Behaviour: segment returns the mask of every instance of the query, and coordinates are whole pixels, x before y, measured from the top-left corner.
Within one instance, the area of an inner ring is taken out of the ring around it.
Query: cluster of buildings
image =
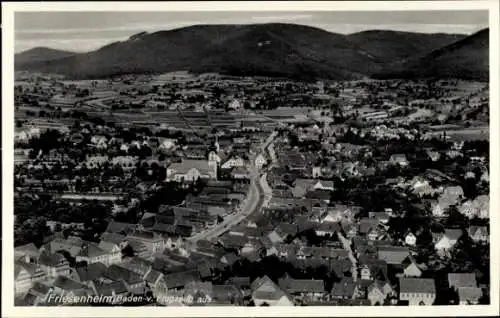
[[[36,79],[35,90],[23,88],[16,91],[21,108],[29,101],[21,96],[50,90],[41,107],[56,99],[62,118],[69,120],[76,110],[87,113],[69,126],[61,120],[55,131],[30,127],[28,118],[16,133],[15,174],[16,196],[28,200],[40,195],[54,202],[69,201],[73,207],[84,201],[112,201],[111,210],[99,219],[107,224],[102,233],[81,237],[94,221],[70,223],[47,219],[51,234],[39,242],[24,242],[15,247],[15,290],[17,305],[51,305],[47,294],[79,296],[153,295],[152,301],[140,305],[188,306],[193,298],[209,299],[208,305],[290,306],[295,305],[396,305],[477,304],[485,300],[489,286],[481,274],[485,269],[475,264],[464,272],[453,267],[458,253],[467,246],[486,249],[489,243],[489,183],[488,156],[471,145],[439,138],[432,142],[421,139],[420,128],[396,123],[391,108],[407,99],[425,99],[430,87],[395,82],[303,83],[262,79],[222,77],[208,74],[197,77],[182,72],[151,78],[137,77],[74,84]],[[344,123],[326,122],[287,108],[283,113],[258,110],[271,107],[279,97],[285,107],[307,102],[309,107],[339,108],[345,113]],[[160,190],[173,183],[180,196],[177,204],[140,205],[156,196],[170,196]],[[368,103],[376,110],[358,115],[365,126],[350,126],[346,120]],[[442,83],[438,84],[444,103],[457,103]],[[394,193],[394,201],[371,207],[366,202],[383,202],[380,193]],[[425,145],[418,154],[406,145],[418,142]],[[92,114],[102,114],[104,123],[93,120]],[[76,102],[61,102],[72,96],[79,96]],[[117,217],[130,217],[131,210],[134,217],[127,223]],[[468,99],[474,106],[482,97]],[[266,263],[277,266],[259,271]],[[407,107],[421,107],[409,100]],[[470,94],[482,96],[482,90]],[[366,194],[366,201],[356,194]]]

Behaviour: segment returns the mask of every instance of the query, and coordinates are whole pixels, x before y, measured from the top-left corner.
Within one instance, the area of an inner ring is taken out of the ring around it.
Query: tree
[[[128,244],[121,250],[122,256],[122,258],[129,257],[133,257],[135,253],[134,252],[133,248],[129,245]]]
[[[46,224],[46,219],[43,217],[35,217],[37,218],[27,220],[21,224],[16,228],[14,233],[15,245],[21,245],[30,243],[34,243],[38,247],[42,245],[44,241],[44,238],[52,234],[49,227]]]
[[[487,291],[483,289],[482,294],[482,295],[479,299],[479,300],[478,304],[483,305],[489,305],[490,303],[490,298]]]
[[[448,208],[448,217],[446,221],[447,224],[453,226],[459,226],[463,228],[464,227],[468,224],[468,220],[467,217],[460,213],[455,205],[452,206]]]

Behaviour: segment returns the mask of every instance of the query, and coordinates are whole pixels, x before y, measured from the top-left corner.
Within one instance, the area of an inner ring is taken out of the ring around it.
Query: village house
[[[96,243],[90,242],[84,242],[81,249],[79,254],[75,257],[77,262],[85,261],[89,264],[100,262],[107,266],[113,263],[117,263],[117,255],[121,255],[121,250],[118,248],[110,253],[98,247]]]
[[[483,294],[481,288],[475,287],[459,287],[458,290],[459,301],[459,305],[476,305],[480,302],[479,301]]]
[[[354,282],[352,277],[343,277],[340,282],[335,282],[330,292],[330,296],[334,299],[354,299],[356,291],[356,285]]]
[[[409,163],[407,159],[405,154],[392,154],[389,160],[392,164],[397,164],[401,166],[401,167],[405,167],[408,166]]]
[[[334,186],[333,181],[321,180],[317,180],[312,187],[312,189],[317,190],[323,190],[334,191]]]
[[[121,245],[123,244],[117,244],[110,242],[102,240],[98,244],[97,248],[105,253],[103,257],[103,263],[107,266],[118,263],[121,261],[122,254],[121,251]]]
[[[14,163],[16,166],[20,166],[30,161],[29,156],[30,153],[32,149],[25,149],[15,148],[14,151]]]
[[[117,305],[124,303],[120,298],[125,296],[129,293],[126,286],[124,282],[120,281],[106,281],[94,280],[89,284],[95,295],[113,296],[113,300],[112,304]]]
[[[14,300],[15,302],[15,306],[35,306],[44,305],[47,299],[47,295],[50,291],[50,287],[45,284],[40,282],[35,282],[26,294],[25,292],[17,294]]]
[[[15,261],[14,266],[14,285],[16,293],[20,293],[28,291],[32,287],[35,282],[42,281],[46,279],[46,274],[42,268],[42,267],[36,264],[23,262],[24,261]]]
[[[447,201],[440,197],[437,201],[433,200],[429,202],[431,202],[431,210],[433,217],[438,218],[440,218],[445,217],[451,204],[451,203]]]
[[[279,234],[278,233],[276,230],[274,230],[267,234],[266,238],[267,238],[270,240],[271,244],[283,243],[285,238]]]
[[[446,155],[451,159],[455,159],[459,157],[462,157],[463,155],[459,150],[451,149],[447,151],[446,150]]]
[[[432,305],[436,297],[436,291],[435,282],[433,279],[425,278],[399,278],[399,300],[408,302],[410,306],[427,305]]]
[[[414,193],[421,197],[425,196],[432,195],[435,191],[431,185],[430,185],[429,181],[423,178],[419,177],[415,177],[410,181],[409,185]]]
[[[290,259],[295,256],[300,247],[296,244],[277,244],[275,247],[273,246],[276,250],[276,255],[284,259]]]
[[[89,169],[94,169],[103,167],[109,160],[108,156],[101,156],[96,155],[92,156],[88,156],[86,160],[86,167]]]
[[[37,263],[40,253],[39,249],[32,243],[28,243],[28,244],[17,246],[14,249],[14,256],[16,260],[21,260],[27,263]]]
[[[475,226],[471,225],[468,229],[468,233],[470,238],[475,242],[488,242],[489,240],[488,228],[485,226]]]
[[[142,276],[130,270],[115,264],[108,267],[106,273],[105,271],[104,277],[109,279],[113,281],[120,281],[124,283],[128,291],[132,293],[137,293],[139,294],[144,292],[145,282]]]
[[[294,186],[292,190],[291,190],[294,197],[297,198],[303,198],[306,194],[308,191],[312,189],[315,182],[315,180],[313,179],[307,179],[297,178],[294,182]]]
[[[107,268],[103,263],[97,262],[96,263],[88,264],[85,266],[81,266],[76,268],[75,280],[90,287],[92,286],[91,282],[103,278]]]
[[[469,200],[465,202],[460,206],[458,207],[458,211],[465,216],[470,219],[477,217],[484,219],[489,218],[489,195],[480,195],[473,200]]]
[[[149,287],[155,296],[158,292],[157,290],[158,288],[161,284],[165,284],[165,275],[161,272],[157,270],[156,270],[151,267],[146,273],[144,276],[145,285],[148,289]]]
[[[480,182],[487,183],[489,183],[489,173],[486,169],[481,175],[480,180]]]
[[[145,276],[146,274],[152,267],[153,262],[149,260],[137,256],[133,256],[131,257],[123,257],[123,261],[116,265],[118,265],[121,267],[125,268],[141,276]]]
[[[237,180],[246,180],[250,179],[250,175],[246,168],[244,167],[236,167],[232,169],[230,175],[232,179]]]
[[[109,222],[107,227],[105,231],[106,236],[105,237],[107,238],[111,238],[113,243],[114,242],[120,238],[122,239],[125,238],[120,236],[114,235],[107,235],[110,234],[108,233],[121,235],[133,231],[137,226],[137,224],[130,223],[118,222],[113,220]],[[103,235],[102,239],[104,240],[104,234]]]
[[[43,251],[38,259],[38,263],[49,278],[54,278],[60,275],[63,276],[68,276],[70,273],[70,268],[68,260],[64,256],[63,254],[59,253],[50,253]]]
[[[285,291],[288,294],[293,296],[295,300],[300,302],[317,301],[321,300],[325,296],[324,282],[323,280],[305,279],[293,279],[289,277],[281,278],[278,283],[281,289]]]
[[[417,239],[415,235],[410,231],[409,230],[405,236],[405,244],[409,246],[415,246],[417,241]]]
[[[355,238],[359,231],[359,229],[358,225],[350,222],[341,222],[341,227],[346,236],[346,238],[350,239]]]
[[[236,254],[232,253],[227,253],[220,258],[220,262],[225,265],[228,266],[232,266],[237,260],[238,262],[238,257]]]
[[[233,110],[238,110],[242,108],[242,104],[236,99],[234,99],[229,103],[228,108],[228,109]]]
[[[198,298],[206,298],[204,297],[212,298],[214,285],[210,282],[192,281],[191,281],[184,286],[183,294],[186,299],[190,297],[194,299]]]
[[[374,280],[373,283],[368,286],[367,291],[367,297],[371,305],[384,305],[386,300],[390,296],[394,296],[395,292],[389,281]]]
[[[465,202],[460,206],[458,207],[458,211],[466,217],[470,219],[476,217],[478,212],[476,208],[471,200],[469,200]]]
[[[422,275],[422,271],[420,267],[416,262],[412,256],[408,256],[403,262],[403,266],[404,270],[403,271],[403,275],[406,277],[419,277]]]
[[[162,139],[159,144],[158,149],[161,152],[167,152],[172,150],[175,149],[177,142],[175,139],[164,138],[166,139]]]
[[[371,240],[374,241],[378,239],[382,232],[382,230],[379,226],[379,223],[377,219],[367,218],[361,218],[359,222],[359,233],[365,236]]]
[[[184,146],[183,149],[183,153],[186,159],[193,160],[204,160],[206,157],[206,153],[208,149],[206,145],[191,145],[189,146]]]
[[[27,142],[31,139],[29,133],[25,131],[21,131],[19,132],[15,132],[14,138],[14,142],[16,143],[23,144],[29,143]]]
[[[66,276],[62,275],[57,277],[52,284],[53,292],[57,294],[65,295],[70,298],[72,294],[74,295],[83,293],[84,294],[91,294],[92,290],[85,285],[75,281]]]
[[[184,290],[185,286],[190,283],[194,281],[195,282],[200,282],[200,275],[198,269],[190,269],[188,270],[172,273],[165,275],[165,287],[168,293],[176,291],[180,291]]]
[[[489,217],[489,195],[480,195],[474,199],[474,203],[478,210],[478,217],[482,219],[488,219]]]
[[[138,161],[138,157],[128,156],[116,156],[118,157],[113,157],[111,161],[111,165],[121,167],[124,171],[129,172],[135,169]]]
[[[126,236],[126,241],[134,241],[139,242],[146,246],[148,253],[153,254],[157,252],[162,252],[165,247],[165,238],[153,232],[149,231],[144,231],[136,230],[132,233]]]
[[[125,153],[129,153],[128,152],[130,148],[130,145],[126,143],[124,143],[120,145],[119,148],[120,151]]]
[[[395,246],[379,246],[378,249],[378,259],[385,261],[388,265],[398,266],[402,265],[404,260],[410,255],[409,249],[407,247]]]
[[[244,167],[245,165],[245,161],[242,157],[238,156],[233,156],[229,158],[221,165],[222,170],[223,169],[229,169],[237,167]]]
[[[464,196],[464,192],[462,187],[460,186],[447,186],[449,187],[445,187],[441,196],[441,198],[446,199],[446,201],[451,202],[451,204],[455,204],[459,202]]]
[[[477,287],[477,284],[476,277],[475,273],[448,273],[448,283],[450,288],[457,289],[461,287]]]
[[[363,280],[381,280],[385,281],[388,277],[388,266],[386,261],[373,258],[363,254],[359,258],[359,277]]]
[[[237,306],[241,306],[243,302],[243,292],[234,285],[230,284],[228,285],[212,285],[212,293],[210,299],[211,303],[215,305]]]
[[[427,154],[430,159],[434,162],[438,161],[439,160],[441,155],[440,154],[439,152],[430,150],[427,150]]]
[[[452,288],[458,293],[460,305],[473,305],[478,304],[480,296],[482,298],[482,289],[477,287],[476,275],[473,273],[448,273],[448,281],[450,288]]]
[[[126,246],[124,241],[126,236],[126,235],[120,233],[112,232],[106,232],[101,235],[101,239],[99,243],[99,246],[101,249],[108,250],[110,246],[112,247],[115,245],[119,247],[121,249]],[[113,223],[111,221],[108,225],[108,229],[111,230],[115,230],[111,228],[110,228],[109,224]],[[126,224],[128,223],[124,223],[122,224]]]
[[[339,223],[329,222],[322,222],[315,230],[316,235],[321,236],[329,235],[331,236],[335,235],[341,231],[341,229]]]
[[[294,304],[292,299],[275,283],[267,276],[264,276],[253,281],[251,285],[252,294],[251,296],[255,306],[261,306],[265,304],[272,306],[293,306]]]
[[[92,137],[91,138],[91,143],[95,148],[100,149],[107,149],[108,145],[108,141],[106,137],[104,136],[97,135]]]
[[[320,222],[330,222],[337,223],[344,219],[344,212],[344,208],[347,209],[347,207],[346,206],[342,207],[336,206],[338,207],[330,207],[323,209],[325,211],[318,214],[318,219],[320,219]]]
[[[368,214],[370,219],[375,219],[381,224],[386,224],[388,223],[391,216],[388,213],[384,212],[369,212]]]
[[[434,245],[436,252],[442,257],[449,256],[450,252],[457,242],[459,238],[461,238],[464,232],[460,229],[453,229],[447,228],[449,229],[445,229],[444,233],[433,233],[433,237]]]
[[[255,159],[255,165],[258,170],[261,170],[266,163],[267,163],[267,159],[261,154],[259,154]]]

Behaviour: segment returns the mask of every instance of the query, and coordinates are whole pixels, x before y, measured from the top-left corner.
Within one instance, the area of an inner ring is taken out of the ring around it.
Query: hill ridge
[[[16,69],[62,74],[72,78],[96,78],[131,73],[159,73],[178,70],[186,70],[194,72],[218,72],[230,75],[253,75],[295,77],[302,78],[354,79],[379,74],[391,74],[391,67],[395,66],[395,72],[405,65],[403,61],[411,60],[417,56],[421,57],[454,43],[464,41],[469,37],[458,34],[433,34],[384,30],[369,30],[346,35],[327,31],[316,27],[290,23],[264,23],[260,24],[244,24],[194,25],[168,30],[152,32],[140,32],[123,41],[111,43],[91,52],[66,54],[58,58],[16,62]]]

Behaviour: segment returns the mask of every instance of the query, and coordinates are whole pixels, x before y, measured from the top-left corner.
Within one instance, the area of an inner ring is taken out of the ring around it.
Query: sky
[[[112,42],[125,40],[132,35],[145,31],[150,32],[173,29],[198,24],[243,24],[276,22],[293,23],[318,27],[331,32],[346,34],[367,30],[391,30],[430,33],[452,33],[471,34],[488,26],[488,11],[361,11],[351,12],[343,11],[299,12],[295,11],[255,12],[246,11],[236,12],[185,12],[16,12],[14,17],[15,29],[15,51],[20,52],[35,47],[47,47],[78,52],[85,52],[94,50]]]

